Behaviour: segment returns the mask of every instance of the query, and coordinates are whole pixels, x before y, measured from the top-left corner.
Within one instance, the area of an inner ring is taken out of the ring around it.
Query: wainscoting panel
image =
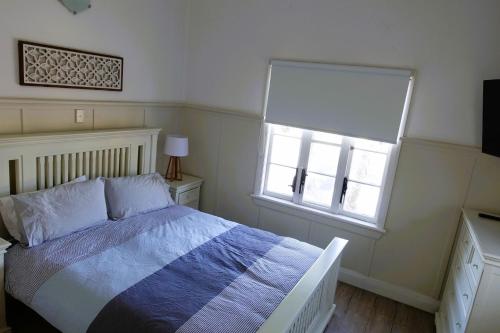
[[[0,134],[32,133],[58,131],[104,129],[131,127],[157,127],[163,129],[159,137],[157,148],[157,170],[163,173],[166,168],[166,160],[163,154],[163,146],[165,134],[179,133],[179,112],[185,108],[183,104],[172,102],[157,103],[141,102],[119,102],[68,100],[0,98]],[[84,109],[84,123],[75,123],[75,109]]]
[[[470,187],[465,204],[466,207],[481,210],[488,212],[500,214],[500,158],[493,156],[484,154],[480,154],[475,167]]]
[[[255,142],[258,142],[260,134],[260,122],[243,118],[223,116],[221,124],[221,139],[219,145],[219,159],[217,171],[216,210],[222,217],[252,226],[257,226],[259,220],[255,218],[258,214],[258,209],[253,202],[250,196],[254,185],[257,165],[257,159],[258,151]]]
[[[32,104],[23,107],[23,133],[32,133],[56,131],[77,130],[89,130],[93,129],[93,111],[90,105],[43,105]],[[84,110],[84,123],[75,123],[75,109],[80,109]]]
[[[280,211],[258,206],[245,197],[253,193],[259,138],[260,118],[235,111],[192,105],[188,105],[180,116],[181,132],[189,136],[193,155],[184,160],[185,170],[205,179],[202,197],[202,206],[205,210],[250,226],[255,226],[322,246],[335,236],[350,239],[342,265],[359,276],[383,282],[385,294],[399,295],[401,290],[409,291],[403,298],[406,303],[430,311],[436,306],[458,222],[461,208],[464,204],[469,183],[474,183],[476,176],[471,181],[472,171],[479,152],[478,148],[414,139],[404,139],[386,226],[386,233],[376,239],[338,227],[319,223],[311,214],[310,219],[305,216],[299,217]]]
[[[278,210],[257,206],[250,196],[253,192],[257,163],[261,121],[259,117],[231,110],[177,103],[108,102],[5,99],[0,99],[0,133],[21,133],[29,131],[75,130],[74,111],[78,107],[87,110],[89,116],[81,128],[110,128],[135,126],[160,127],[164,129],[158,143],[158,171],[165,172],[166,162],[162,152],[164,135],[168,133],[180,133],[188,136],[190,141],[190,155],[182,160],[184,171],[204,178],[200,203],[202,210],[254,227],[258,227],[303,240],[322,247],[333,237],[339,236],[350,240],[342,263],[344,268],[354,273],[346,275],[347,282],[378,281],[375,290],[381,289],[387,296],[393,294],[407,303],[430,311],[437,304],[432,301],[438,299],[462,205],[500,212],[500,163],[498,159],[480,154],[478,148],[413,139],[404,139],[384,234],[378,239],[339,225],[329,225],[316,221],[313,215],[300,217]]]
[[[11,106],[0,106],[0,134],[13,134],[22,132],[22,123],[21,114],[22,110],[21,107]]]
[[[348,245],[344,251],[342,261],[342,266],[360,273],[364,275],[369,275],[373,249],[376,241],[373,239],[347,231],[343,230],[319,223],[311,222],[309,237],[308,241],[312,244],[320,247],[324,249],[335,236],[349,240]]]
[[[144,107],[137,106],[137,107],[108,106],[107,106],[99,106],[94,108],[94,129],[116,128],[139,127],[144,126],[145,114]]]
[[[259,227],[277,234],[298,239],[307,242],[309,241],[309,233],[311,222],[301,218],[283,213],[278,211],[262,207],[260,208],[259,221]]]
[[[475,161],[478,154],[477,150],[458,146],[427,143],[423,141],[403,141],[395,182],[385,227],[387,231],[386,235],[376,242],[371,274],[374,278],[405,287],[438,299],[461,212],[466,195]]]
[[[203,178],[204,182],[201,190],[200,205],[201,210],[211,213],[216,213],[217,190],[221,132],[222,129],[221,120],[217,114],[206,112],[199,112],[186,109],[181,114],[179,125],[181,133],[188,136],[189,140],[189,156],[182,159],[182,165],[183,171]],[[220,181],[235,181],[230,179]]]

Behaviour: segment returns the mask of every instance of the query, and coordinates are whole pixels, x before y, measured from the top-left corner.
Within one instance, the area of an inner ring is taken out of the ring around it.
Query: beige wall
[[[135,127],[155,127],[164,129],[159,135],[158,154],[158,167],[161,172],[165,167],[164,157],[162,152],[165,133],[178,133],[178,118],[182,105],[174,103],[146,103],[112,102],[65,101],[47,100],[7,99],[0,99],[0,134],[15,134],[62,131],[105,129]],[[83,123],[75,123],[75,109],[85,110],[85,119]]]
[[[377,240],[357,232],[305,217],[300,217],[256,205],[251,198],[254,189],[261,121],[259,117],[225,110],[171,104],[108,102],[18,100],[0,99],[0,134],[30,132],[146,126],[163,128],[158,147],[158,170],[164,172],[165,162],[161,151],[165,133],[183,133],[190,137],[190,156],[182,160],[184,169],[189,173],[203,177],[205,181],[202,189],[201,204],[203,210],[239,222],[303,240],[323,247],[334,237],[342,237],[350,240],[343,262],[344,267],[366,276],[409,290],[432,299],[438,298],[461,208],[464,204],[471,207],[500,212],[500,159],[483,155],[475,148],[406,138],[403,143],[386,224],[386,234]],[[77,107],[86,110],[86,121],[82,124],[74,124],[74,111]]]
[[[339,1],[282,0],[239,2],[224,0],[202,1],[192,0],[190,14],[188,1],[172,0],[148,0],[148,4],[130,0],[96,1],[92,10],[73,16],[56,1],[7,0],[0,3],[0,43],[5,56],[0,58],[0,96],[35,97],[77,99],[81,101],[58,101],[0,100],[0,134],[48,131],[150,126],[164,128],[163,133],[182,132],[190,137],[190,156],[183,160],[186,170],[205,179],[201,197],[203,210],[252,226],[256,226],[323,246],[336,235],[350,240],[342,266],[361,274],[411,291],[432,299],[438,297],[461,207],[465,205],[500,213],[500,159],[482,155],[474,148],[407,139],[403,144],[386,225],[387,232],[378,240],[335,226],[257,206],[251,199],[256,174],[262,101],[267,63],[272,56],[320,61],[409,67],[417,70],[417,83],[406,135],[419,138],[429,138],[477,146],[480,138],[480,84],[482,79],[500,75],[499,54],[497,39],[499,2],[486,0],[472,2],[447,0],[439,2],[343,0]],[[125,89],[123,93],[100,92],[65,89],[19,87],[16,78],[15,41],[18,37],[125,56]],[[234,112],[164,103],[90,102],[85,100],[184,100],[187,94],[187,101],[234,108],[241,111]],[[85,109],[86,121],[82,124],[73,123],[75,108]],[[164,162],[160,157],[158,169],[164,171]],[[161,157],[162,137],[158,146]],[[189,63],[184,62],[189,52]]]
[[[222,109],[213,109],[189,107],[180,114],[180,131],[189,136],[193,149],[189,157],[184,159],[185,171],[205,178],[201,200],[202,209],[214,214],[246,224],[303,240],[319,246],[324,246],[334,237],[342,237],[350,240],[343,261],[343,267],[417,295],[428,302],[439,298],[442,283],[458,223],[462,206],[477,207],[497,212],[500,208],[500,159],[482,156],[477,148],[415,139],[404,139],[386,223],[386,233],[378,240],[331,224],[315,221],[315,218],[299,217],[272,209],[257,206],[250,196],[253,192],[257,165],[260,128],[260,118],[241,113],[224,113]]]

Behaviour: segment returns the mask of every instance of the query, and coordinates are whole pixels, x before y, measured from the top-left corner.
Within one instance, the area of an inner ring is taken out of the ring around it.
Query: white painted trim
[[[214,113],[227,115],[232,116],[249,119],[257,121],[262,121],[264,116],[253,113],[252,111],[246,111],[219,107],[190,103],[186,103],[182,106],[187,109],[212,112]]]
[[[411,137],[403,137],[401,139],[402,143],[407,144],[411,144],[427,146],[432,146],[430,147],[445,149],[462,150],[468,151],[472,153],[481,153],[481,148],[479,147],[467,145],[445,142],[438,141],[421,138]]]
[[[443,321],[442,316],[440,312],[436,312],[435,317],[435,319],[436,333],[443,333],[447,332],[447,327],[446,327],[444,322]]]
[[[24,134],[4,135],[0,135],[0,146],[13,145],[24,145],[32,143],[53,142],[51,143],[61,142],[65,142],[69,140],[73,141],[77,140],[77,141],[89,139],[118,137],[121,138],[129,136],[146,135],[158,135],[161,130],[160,128],[127,128],[125,129],[97,130],[79,131],[55,132]]]
[[[0,97],[0,106],[7,105],[30,105],[34,104],[43,105],[91,105],[114,106],[121,106],[150,107],[171,107],[182,108],[186,107],[186,103],[182,101],[137,101],[105,100],[101,101],[97,100],[81,100],[59,99],[31,98],[5,97]]]
[[[411,306],[433,314],[438,311],[440,302],[432,297],[421,294],[409,289],[370,277],[346,268],[341,268],[340,271],[339,280],[357,287]]]
[[[301,205],[298,205],[288,201],[264,195],[251,195],[255,204],[259,206],[264,207],[290,215],[296,216],[305,219],[314,223],[321,223],[350,232],[374,239],[379,239],[385,232],[385,230],[378,227],[375,224],[359,220],[344,216],[338,215]]]

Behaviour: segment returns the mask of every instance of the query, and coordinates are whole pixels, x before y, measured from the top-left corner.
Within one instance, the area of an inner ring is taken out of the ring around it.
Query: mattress
[[[62,332],[254,332],[259,328],[292,289],[321,253],[319,248],[303,242],[245,226],[183,206],[174,206],[118,221],[109,221],[104,225],[86,230],[27,249],[19,245],[13,247],[6,253],[6,291],[35,311]]]

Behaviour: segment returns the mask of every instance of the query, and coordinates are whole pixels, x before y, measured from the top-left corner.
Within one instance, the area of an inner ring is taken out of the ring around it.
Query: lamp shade
[[[165,140],[164,150],[164,154],[171,156],[178,157],[183,157],[188,156],[189,152],[188,145],[188,138],[184,136],[174,135],[168,135]]]

